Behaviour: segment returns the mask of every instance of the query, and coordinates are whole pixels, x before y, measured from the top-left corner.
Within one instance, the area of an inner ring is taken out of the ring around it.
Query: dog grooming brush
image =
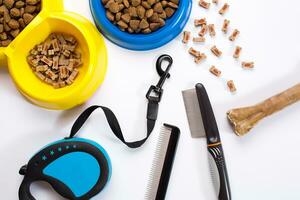
[[[27,164],[21,168],[19,173],[25,176],[19,190],[19,200],[35,200],[30,191],[30,186],[33,182],[40,181],[44,181],[50,184],[56,192],[57,192],[62,196],[68,199],[77,200],[86,200],[90,199],[101,191],[105,187],[111,176],[111,163],[108,155],[104,149],[100,145],[93,141],[80,138],[68,138],[49,144],[33,156]]]
[[[183,91],[183,96],[190,128],[192,137],[195,138],[205,137],[206,135],[208,149],[210,160],[212,160],[212,171],[217,170],[218,174],[218,177],[213,177],[217,188],[217,191],[219,191],[218,198],[220,200],[231,200],[231,195],[229,181],[227,172],[223,150],[221,141],[217,125],[211,104],[205,88],[202,84],[197,84],[195,88],[191,90]],[[203,124],[205,131],[203,131]],[[207,134],[201,134],[205,132]],[[203,123],[201,123],[202,118]]]
[[[166,195],[167,190],[175,157],[178,143],[180,135],[180,131],[177,127],[165,124],[164,123],[159,139],[152,168],[145,198],[147,200],[164,200]]]

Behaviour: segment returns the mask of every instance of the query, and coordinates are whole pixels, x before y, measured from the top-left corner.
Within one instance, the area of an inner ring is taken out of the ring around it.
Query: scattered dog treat
[[[219,0],[213,0],[211,1],[215,4],[218,4],[219,2]]]
[[[222,55],[222,51],[221,51],[215,46],[214,45],[211,49],[211,51],[215,56],[220,57]]]
[[[40,11],[41,9],[41,0],[0,0],[0,17],[1,15],[0,22],[0,47],[7,47],[21,32],[36,16]]]
[[[219,10],[219,14],[222,15],[223,15],[227,12],[229,8],[229,4],[225,3],[221,9]]]
[[[200,6],[206,9],[209,9],[210,5],[211,4],[203,0],[200,0],[199,3]]]
[[[240,31],[236,29],[235,29],[232,34],[229,38],[230,41],[235,41],[238,36],[240,33]]]
[[[75,80],[79,73],[78,69],[76,69],[82,65],[81,53],[76,50],[78,44],[76,39],[70,35],[56,33],[52,33],[46,40],[31,50],[27,59],[32,69],[38,78],[48,84],[53,86],[55,88],[62,88],[68,85],[71,85]]]
[[[195,27],[197,27],[202,26],[207,24],[206,18],[201,18],[203,19],[195,19],[194,22]]]
[[[193,41],[193,42],[198,43],[202,43],[206,41],[207,40],[203,37],[197,37],[195,38],[194,36]]]
[[[223,23],[222,30],[225,34],[228,32],[228,28],[230,23],[230,20],[225,19]]]
[[[199,37],[193,37],[193,43],[202,43],[206,41],[205,35],[206,35],[207,31],[211,37],[215,37],[217,34],[216,30],[220,30],[216,25],[212,23],[208,24],[206,17],[198,19],[200,18],[194,20],[194,27],[201,27],[198,33]],[[194,58],[194,62],[198,64],[207,58],[205,54],[198,51],[192,47],[190,47],[189,52]],[[217,5],[221,2],[218,0],[214,0],[210,1],[206,0],[199,0],[199,5],[205,9],[209,9],[211,2]],[[221,30],[224,34],[228,34],[230,27],[230,20],[225,19],[222,25]],[[210,50],[214,56],[218,57],[222,57],[223,52],[214,45]],[[236,46],[233,53],[233,58],[238,59],[241,57],[242,47]],[[235,41],[240,34],[240,32],[238,29],[234,29],[232,33],[229,37],[229,41]],[[215,76],[220,77],[222,73],[219,69],[214,66],[210,66],[212,67],[208,70]],[[234,81],[230,80],[226,83],[228,87],[231,92],[235,92],[237,91]],[[219,11],[218,11],[220,15],[224,15],[229,9],[229,4],[225,3]],[[242,66],[249,69],[254,68],[254,62],[241,62]],[[191,36],[191,32],[185,31],[184,36],[183,43],[187,43]],[[143,1],[149,1],[145,0]]]
[[[233,93],[237,91],[236,87],[233,81],[234,80],[229,80],[227,83],[227,85],[231,93],[232,92]]]
[[[208,27],[209,34],[212,38],[213,37],[216,35],[215,29],[215,25],[213,24],[209,24]]]
[[[251,69],[254,68],[254,62],[242,62],[242,67]]]
[[[221,75],[221,71],[214,66],[212,66],[209,71],[214,75],[218,77],[222,76]]]
[[[207,57],[204,53],[200,53],[200,55],[196,57],[195,56],[194,62],[197,64],[201,63],[201,62],[207,58]]]
[[[238,46],[235,48],[235,49],[233,57],[237,59],[239,58],[242,50],[242,47]]]
[[[165,21],[173,16],[177,9],[179,4],[179,0],[117,0],[101,0],[106,9],[106,15],[108,19],[114,24],[118,26],[121,31],[125,31],[129,33],[141,33],[146,34],[157,31],[157,30],[165,25]]]
[[[191,32],[187,31],[184,31],[183,38],[182,42],[186,44],[187,42],[188,44],[188,40],[189,41],[191,36]]]
[[[206,34],[208,30],[208,26],[206,25],[202,25],[202,28],[198,34],[199,36],[204,37]]]
[[[195,49],[191,47],[188,52],[192,55],[192,56],[197,57],[201,56],[201,53]]]

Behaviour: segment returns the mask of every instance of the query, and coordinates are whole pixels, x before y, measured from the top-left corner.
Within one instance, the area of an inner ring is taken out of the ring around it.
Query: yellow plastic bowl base
[[[33,103],[44,108],[61,110],[68,109],[83,103],[91,97],[103,81],[106,73],[107,65],[107,53],[104,41],[93,25],[86,19],[76,14],[63,11],[62,0],[43,0],[42,11],[21,33],[8,47],[0,49],[0,61],[7,60],[9,71],[17,87],[22,94]],[[79,44],[78,47],[82,54],[83,66],[80,67],[78,76],[72,85],[60,89],[56,89],[38,79],[33,72],[27,62],[27,57],[31,49],[36,45],[42,42],[53,32],[65,33],[75,36]]]

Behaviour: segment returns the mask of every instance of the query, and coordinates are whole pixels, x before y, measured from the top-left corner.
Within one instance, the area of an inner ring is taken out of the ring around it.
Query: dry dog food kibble
[[[9,45],[20,33],[35,17],[40,11],[41,9],[41,0],[0,0],[0,47],[5,47]]]
[[[30,54],[27,59],[32,69],[38,78],[55,88],[62,88],[73,83],[75,79],[79,73],[78,67],[82,66],[81,53],[77,49],[78,42],[73,36],[69,35],[56,33],[52,33],[44,42],[38,45],[30,51]]]
[[[101,0],[106,9],[106,15],[109,20],[114,24],[118,26],[120,30],[125,31],[131,33],[140,33],[147,34],[153,32],[157,30],[165,25],[165,20],[171,18],[177,9],[179,4],[179,0]]]

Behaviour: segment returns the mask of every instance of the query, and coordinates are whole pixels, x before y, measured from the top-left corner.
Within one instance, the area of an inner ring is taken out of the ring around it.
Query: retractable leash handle
[[[25,179],[24,179],[21,184],[20,188],[19,189],[19,199],[26,200],[35,200],[35,199],[30,192],[30,188],[31,182]]]
[[[19,189],[19,200],[35,200],[30,191],[30,185],[37,181],[43,181],[49,183],[54,190],[64,198],[72,200],[88,200],[103,190],[109,181],[111,176],[112,169],[110,159],[104,148],[97,143],[88,139],[78,138],[70,138],[57,141],[47,145],[34,155],[29,161],[29,162],[20,169],[19,173],[24,176],[22,183]]]

